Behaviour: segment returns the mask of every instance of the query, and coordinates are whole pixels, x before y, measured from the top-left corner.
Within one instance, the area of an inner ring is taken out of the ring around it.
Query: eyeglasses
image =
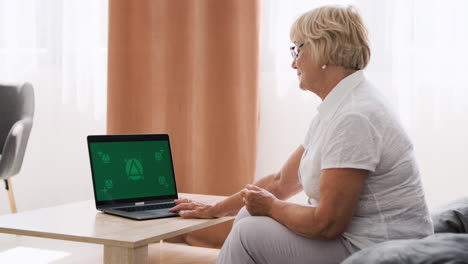
[[[299,49],[304,46],[305,43],[302,43],[302,44],[296,47],[297,46],[291,46],[290,48],[291,54],[294,60],[296,60],[299,56],[300,51]]]

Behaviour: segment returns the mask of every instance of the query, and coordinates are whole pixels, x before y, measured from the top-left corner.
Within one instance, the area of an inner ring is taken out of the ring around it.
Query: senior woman
[[[432,223],[430,219],[411,142],[395,115],[377,90],[364,76],[362,71],[368,63],[370,56],[366,30],[360,16],[353,7],[325,6],[308,12],[299,17],[292,26],[290,37],[295,46],[291,48],[293,59],[292,66],[297,72],[301,90],[313,92],[323,100],[318,109],[318,114],[313,118],[304,141],[292,154],[280,171],[262,179],[215,205],[207,205],[185,199],[176,200],[177,205],[172,210],[180,210],[181,217],[196,217],[207,218],[238,214],[233,227],[219,254],[218,263],[339,263],[355,251],[391,239],[421,238],[433,233]],[[284,200],[303,190],[309,198],[307,205],[291,203]]]

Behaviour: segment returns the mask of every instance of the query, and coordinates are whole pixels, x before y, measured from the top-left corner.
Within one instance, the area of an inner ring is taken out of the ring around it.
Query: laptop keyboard
[[[142,211],[160,209],[171,208],[177,205],[174,203],[167,203],[163,204],[159,204],[140,206],[129,207],[123,208],[119,208],[115,210],[119,210],[127,212],[131,212]]]

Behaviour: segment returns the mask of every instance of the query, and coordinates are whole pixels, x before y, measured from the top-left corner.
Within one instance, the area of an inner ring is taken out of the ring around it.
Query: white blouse
[[[414,157],[412,144],[396,116],[377,89],[365,79],[362,71],[357,71],[344,79],[330,92],[318,108],[318,113],[311,123],[303,145],[305,149],[299,168],[299,177],[310,204],[317,206],[320,201],[319,187],[321,170],[331,168],[349,168],[364,169],[370,171],[350,225],[343,236],[360,249],[391,239],[421,238],[433,233],[433,227],[426,203],[417,165]]]

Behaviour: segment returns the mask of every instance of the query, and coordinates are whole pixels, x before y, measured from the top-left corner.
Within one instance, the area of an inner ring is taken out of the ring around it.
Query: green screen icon
[[[128,159],[125,163],[125,170],[128,177],[130,179],[134,181],[144,180],[143,170],[143,166],[142,164],[139,160],[132,158],[134,159]]]
[[[108,164],[109,162],[110,164],[110,159],[109,155],[105,154],[102,156],[102,158],[103,162]]]
[[[155,158],[157,161],[161,161],[163,158],[162,152],[155,152]]]
[[[113,181],[109,179],[105,180],[105,186],[108,190],[109,189],[113,188]]]
[[[160,185],[165,187],[166,188],[170,187],[169,186],[169,183],[167,181],[165,176],[159,176],[158,179],[158,181]]]

